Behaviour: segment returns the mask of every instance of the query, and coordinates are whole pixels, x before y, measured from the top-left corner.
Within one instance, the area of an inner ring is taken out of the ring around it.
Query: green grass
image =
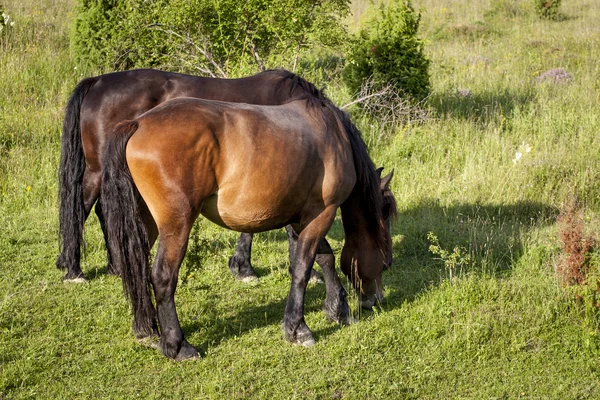
[[[57,170],[62,112],[67,97],[79,79],[95,71],[81,71],[68,55],[68,24],[73,14],[73,2],[5,1],[5,10],[16,23],[0,37],[0,398],[349,398],[600,398],[600,340],[596,313],[587,313],[558,282],[554,270],[562,258],[556,216],[573,195],[582,202],[587,231],[597,232],[600,225],[600,67],[598,63],[600,6],[593,0],[562,2],[563,21],[539,21],[526,1],[414,1],[423,10],[422,33],[431,62],[433,92],[427,104],[433,115],[425,124],[404,126],[393,132],[380,132],[375,121],[358,119],[376,164],[396,169],[392,184],[401,215],[393,227],[394,267],[384,275],[386,302],[372,312],[357,311],[355,296],[348,299],[360,322],[344,328],[327,322],[320,310],[325,288],[313,284],[307,291],[306,318],[318,341],[312,349],[294,347],[283,340],[280,326],[289,285],[287,247],[283,231],[256,235],[253,262],[262,280],[252,287],[232,280],[226,266],[237,236],[204,221],[199,224],[199,252],[183,266],[177,296],[179,316],[188,340],[202,352],[201,361],[177,363],[138,345],[131,333],[131,316],[118,279],[105,275],[106,257],[98,222],[93,216],[86,226],[87,248],[83,269],[91,279],[88,285],[64,285],[54,264],[58,251],[57,226]],[[443,262],[429,251],[428,232],[433,232],[448,252],[456,246],[466,249],[475,261],[450,280]],[[574,76],[571,83],[538,82],[538,76],[552,68],[563,68]],[[339,105],[349,99],[338,81],[328,84],[328,92]],[[344,241],[338,221],[328,236],[337,255]],[[364,10],[364,2],[354,1],[355,10]],[[514,163],[517,150],[524,154]]]

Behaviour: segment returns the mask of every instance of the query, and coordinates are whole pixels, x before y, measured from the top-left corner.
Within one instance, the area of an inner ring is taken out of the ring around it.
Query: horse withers
[[[132,121],[121,123],[109,139],[103,165],[102,199],[106,220],[109,249],[113,261],[121,268],[124,286],[132,305],[134,317],[134,333],[139,339],[160,336],[159,347],[165,356],[179,360],[198,357],[197,350],[184,339],[177,315],[174,298],[179,269],[185,253],[192,224],[200,214],[218,225],[240,232],[258,232],[291,225],[298,241],[291,250],[291,286],[286,305],[283,323],[284,337],[294,343],[310,347],[315,341],[304,319],[304,294],[313,264],[318,255],[331,253],[325,237],[340,207],[345,237],[341,258],[341,268],[358,292],[363,306],[369,307],[382,299],[382,271],[391,258],[391,238],[385,222],[395,210],[393,197],[380,178],[369,157],[359,132],[346,115],[306,81],[306,98],[278,106],[262,106],[185,98],[168,101]],[[333,261],[323,266],[327,292],[324,307],[328,318],[343,322],[350,318],[344,290],[335,271]],[[158,236],[159,243],[151,273],[148,264],[148,252]],[[156,303],[156,312],[152,302],[152,288]]]

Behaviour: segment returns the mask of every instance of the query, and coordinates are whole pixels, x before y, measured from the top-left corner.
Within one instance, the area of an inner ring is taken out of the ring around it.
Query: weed
[[[559,219],[560,238],[563,246],[564,255],[557,269],[557,271],[562,281],[567,285],[581,285],[587,282],[591,267],[590,263],[596,241],[591,235],[585,236],[583,217],[580,207],[576,199],[572,199],[561,212]]]
[[[455,273],[457,269],[461,272],[472,264],[472,258],[467,249],[461,246],[455,246],[451,252],[442,248],[437,237],[433,232],[429,232],[426,237],[430,242],[429,251],[435,255],[439,256],[438,260],[441,260],[444,264],[449,273],[450,280],[453,280]]]
[[[566,204],[559,217],[559,233],[563,252],[556,269],[560,280],[565,287],[569,288],[578,302],[583,305],[586,318],[591,325],[597,328],[600,321],[600,271],[598,267],[598,257],[595,251],[598,241],[591,235],[585,233],[584,217],[577,199],[573,198]]]

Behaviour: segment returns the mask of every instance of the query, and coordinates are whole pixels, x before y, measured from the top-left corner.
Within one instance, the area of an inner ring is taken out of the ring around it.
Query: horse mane
[[[357,196],[362,208],[366,214],[373,215],[375,218],[366,218],[369,231],[375,235],[376,241],[380,250],[385,254],[389,251],[389,234],[386,229],[384,224],[383,207],[385,203],[390,204],[392,214],[395,215],[396,203],[391,190],[385,200],[380,187],[380,180],[374,164],[369,155],[360,131],[354,124],[346,113],[329,102],[328,107],[333,111],[344,128],[352,147],[354,164],[357,178],[357,182],[353,190],[353,194]]]
[[[379,177],[374,164],[369,155],[361,133],[351,120],[347,113],[335,106],[325,95],[323,90],[318,90],[316,86],[297,75],[287,70],[273,70],[281,73],[281,79],[276,87],[276,91],[282,90],[285,85],[289,84],[290,101],[297,100],[306,100],[309,108],[318,109],[326,108],[331,111],[342,126],[351,145],[357,178],[357,182],[353,190],[353,195],[358,196],[361,207],[366,213],[374,216],[374,218],[367,218],[368,230],[375,235],[378,246],[384,254],[389,250],[388,234],[384,224],[382,209],[384,204],[389,204],[391,208],[391,216],[396,217],[396,203],[391,191],[382,194]]]
[[[275,87],[275,93],[281,93],[288,98],[288,102],[299,100],[306,100],[309,106],[313,108],[317,106],[326,106],[327,103],[331,103],[324,94],[322,90],[320,90],[313,84],[294,73],[283,69],[276,69],[267,71],[279,75],[279,81]],[[285,92],[286,88],[289,92]]]

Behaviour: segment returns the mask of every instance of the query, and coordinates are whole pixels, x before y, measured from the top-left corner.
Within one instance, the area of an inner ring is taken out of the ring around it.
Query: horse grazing
[[[191,97],[225,101],[269,105],[278,105],[299,99],[304,93],[296,84],[297,75],[284,70],[270,70],[253,76],[237,79],[220,79],[192,76],[153,70],[135,70],[107,74],[82,80],[73,91],[66,107],[61,146],[61,156],[59,172],[59,230],[62,249],[56,263],[58,269],[66,269],[65,281],[83,281],[85,277],[80,266],[82,238],[84,224],[94,204],[106,240],[106,232],[100,195],[102,180],[102,159],[108,137],[119,122],[133,119],[167,100],[179,97]],[[229,261],[229,268],[237,279],[244,280],[256,279],[256,274],[249,261],[253,235],[245,233],[241,235],[234,254]],[[110,273],[120,273],[112,268],[109,256],[108,269]]]
[[[304,295],[314,261],[319,256],[326,255],[329,261],[322,264],[327,291],[324,307],[327,318],[344,323],[350,318],[345,292],[335,271],[333,256],[325,238],[340,207],[345,237],[341,258],[341,268],[359,294],[361,305],[367,308],[382,300],[382,271],[391,258],[391,238],[385,221],[393,215],[395,203],[391,192],[382,190],[389,182],[383,184],[368,154],[360,133],[346,115],[310,84],[303,80],[299,82],[306,90],[303,99],[277,106],[265,106],[183,98],[171,100],[156,107],[134,120],[121,123],[109,139],[103,165],[102,199],[108,236],[108,246],[113,262],[121,269],[124,288],[131,302],[134,316],[133,333],[141,340],[159,336],[159,348],[165,356],[179,360],[198,357],[198,352],[184,338],[177,315],[174,299],[179,269],[185,254],[191,228],[199,214],[222,227],[243,232],[259,232],[290,225],[298,239],[290,250],[291,286],[285,309],[283,328],[285,338],[293,343],[310,347],[315,341],[304,319]],[[149,250],[158,236],[159,244],[151,271],[148,264]],[[151,292],[153,288],[156,305],[154,309]]]

